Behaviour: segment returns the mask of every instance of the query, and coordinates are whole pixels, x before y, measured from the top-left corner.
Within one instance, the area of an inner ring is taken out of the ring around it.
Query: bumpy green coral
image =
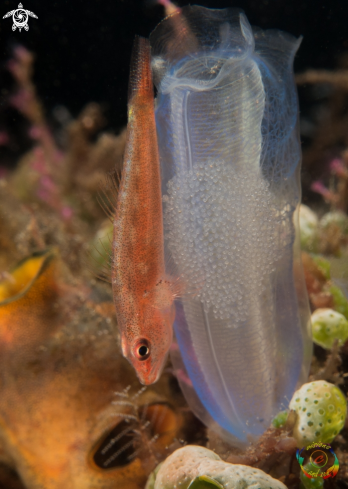
[[[301,469],[300,478],[301,482],[300,489],[319,489],[323,488],[324,484],[324,479],[321,477],[310,478],[306,476],[302,470]],[[309,463],[304,466],[304,467],[307,471],[311,470],[310,471],[318,473],[320,469],[315,467],[311,464]]]
[[[347,412],[347,402],[346,398],[339,388],[329,382],[323,381],[317,381],[305,384],[294,394],[289,407],[296,412],[297,416],[293,434],[298,443],[298,447],[303,447],[309,443],[316,442],[330,443],[340,431],[344,425]]]
[[[336,211],[332,211],[327,213],[321,218],[320,223],[320,227],[324,229],[333,224],[337,225],[339,227],[343,234],[347,234],[348,232],[348,220],[347,216],[344,212],[337,210]]]
[[[348,318],[348,302],[344,294],[340,288],[335,285],[333,285],[329,288],[329,292],[332,294],[334,301],[334,309],[343,315],[347,320]]]
[[[288,417],[288,411],[282,411],[278,413],[274,419],[273,418],[272,424],[275,428],[279,428],[285,425],[286,422]]]
[[[340,346],[342,346],[348,338],[348,321],[344,316],[338,312],[328,308],[321,309],[317,309],[311,316],[313,341],[317,344],[329,350],[333,345],[336,339],[338,340]]]
[[[310,254],[313,260],[319,269],[323,274],[327,280],[330,280],[331,276],[331,266],[330,262],[321,255]]]
[[[348,302],[346,297],[341,288],[336,285],[332,284],[333,285],[326,286],[325,290],[331,293],[334,301],[334,305],[333,309],[338,312],[342,314],[348,320]],[[332,263],[321,255],[311,254],[312,259],[316,264],[318,268],[329,282],[331,279],[331,273]],[[337,275],[337,270],[341,273],[347,269],[346,258],[344,259],[334,260],[333,272],[334,277],[338,277],[341,275]]]
[[[300,232],[301,248],[310,251],[314,252],[317,248],[318,242],[318,219],[316,215],[307,205],[301,204],[300,207],[299,216]]]

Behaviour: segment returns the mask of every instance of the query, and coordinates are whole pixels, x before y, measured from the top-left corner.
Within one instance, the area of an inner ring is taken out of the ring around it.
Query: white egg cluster
[[[195,166],[189,171],[182,171],[168,182],[167,193],[164,198],[164,212],[165,234],[170,252],[180,274],[193,290],[197,291],[207,313],[211,308],[216,318],[223,319],[232,318],[234,325],[246,320],[253,304],[264,301],[265,292],[272,290],[272,277],[277,261],[283,257],[285,252],[292,253],[294,231],[291,218],[293,209],[288,205],[282,212],[276,209],[275,198],[258,168],[236,168],[223,161],[212,161],[203,165]]]

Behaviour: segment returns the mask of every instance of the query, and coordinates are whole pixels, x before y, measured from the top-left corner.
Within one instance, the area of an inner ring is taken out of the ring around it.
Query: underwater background
[[[105,273],[111,228],[98,201],[101,180],[113,169],[121,173],[127,118],[127,94],[132,46],[136,34],[147,38],[164,16],[164,9],[154,1],[24,1],[23,6],[39,18],[29,17],[29,31],[12,32],[12,18],[1,18],[9,11],[17,8],[17,1],[5,0],[0,5],[0,410],[0,489],[85,488],[173,489],[177,487],[196,489],[233,489],[242,478],[246,487],[305,488],[314,486],[296,460],[296,449],[305,445],[304,436],[314,442],[331,442],[341,468],[331,480],[317,479],[315,487],[348,488],[348,431],[345,417],[348,382],[348,304],[347,299],[348,257],[348,4],[341,0],[320,1],[280,0],[203,1],[195,3],[208,9],[234,7],[243,9],[251,25],[266,29],[278,29],[304,38],[293,60],[300,105],[300,135],[303,154],[301,173],[303,203],[311,208],[300,211],[302,258],[313,321],[315,344],[309,380],[320,397],[311,399],[303,390],[290,403],[291,412],[281,413],[256,444],[243,450],[232,446],[196,419],[181,393],[172,365],[168,363],[159,382],[144,389],[122,356],[110,285],[98,279]],[[113,181],[105,182],[106,194],[114,197]],[[323,434],[320,410],[327,412]],[[199,461],[205,468],[204,474],[195,470]],[[335,399],[327,407],[326,398]],[[304,417],[313,414],[312,422]]]
[[[28,32],[12,32],[10,19],[0,21],[0,60],[3,64],[10,56],[13,45],[21,42],[36,55],[34,82],[49,117],[53,119],[53,109],[58,106],[65,106],[75,117],[87,103],[93,101],[103,104],[106,111],[109,127],[119,129],[127,123],[126,99],[131,49],[135,34],[147,37],[163,17],[163,7],[151,1],[133,0],[98,1],[82,0],[44,2],[40,0],[30,0],[24,7],[34,12],[39,19],[30,19]],[[340,0],[264,0],[260,1],[250,0],[229,1],[225,0],[209,0],[192,3],[210,8],[238,7],[244,10],[250,23],[263,29],[276,28],[290,33],[295,36],[304,36],[294,62],[295,73],[309,68],[332,69],[337,67],[338,59],[348,48],[348,38],[346,26],[348,15],[348,4]],[[0,124],[12,124],[14,136],[18,130],[18,116],[5,110],[6,91],[12,84],[2,63],[1,75],[2,96]],[[300,90],[301,111],[305,111],[309,104],[317,103],[319,98]],[[17,6],[16,2],[5,0],[2,4],[3,15]],[[185,2],[179,1],[177,6],[185,6]],[[2,154],[2,159],[12,155]]]

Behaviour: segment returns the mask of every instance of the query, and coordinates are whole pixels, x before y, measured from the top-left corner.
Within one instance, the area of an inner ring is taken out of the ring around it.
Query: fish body
[[[172,284],[165,273],[160,169],[154,110],[154,95],[150,62],[150,47],[148,41],[143,38],[137,38],[134,45],[130,73],[127,136],[122,175],[114,221],[112,276],[113,295],[121,338],[122,352],[134,367],[141,382],[146,385],[154,383],[160,374],[172,341],[172,326],[175,313],[173,299]]]
[[[173,349],[173,368],[186,370],[190,381],[180,383],[192,410],[206,424],[234,442],[246,443],[248,439],[258,437],[268,428],[273,417],[280,411],[286,409],[297,385],[306,379],[311,358],[311,345],[308,301],[299,258],[299,242],[295,232],[300,195],[299,174],[301,154],[298,133],[298,104],[291,63],[300,41],[285,33],[251,28],[244,14],[236,9],[215,10],[197,6],[186,6],[163,21],[150,36],[153,58],[154,75],[158,91],[156,111],[162,180],[166,261],[170,262],[184,282],[200,292],[194,297],[184,293],[176,302],[175,334],[183,363],[177,363],[177,355]]]

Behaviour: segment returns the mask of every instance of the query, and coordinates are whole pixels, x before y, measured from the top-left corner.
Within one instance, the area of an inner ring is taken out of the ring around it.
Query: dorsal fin
[[[149,40],[136,35],[133,45],[130,68],[130,72],[128,92],[128,104],[135,95],[148,95],[153,96],[153,86],[151,68],[151,50]]]

